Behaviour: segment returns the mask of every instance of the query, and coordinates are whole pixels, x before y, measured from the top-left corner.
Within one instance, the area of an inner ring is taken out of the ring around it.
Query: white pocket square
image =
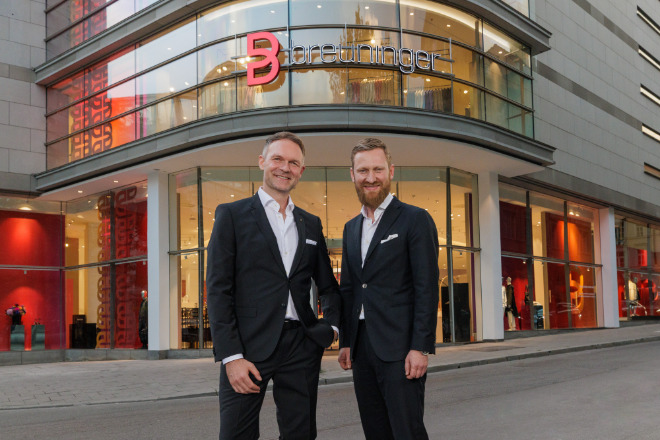
[[[381,244],[391,240],[398,237],[398,234],[391,234],[385,239],[381,240]]]
[[[306,244],[315,245],[317,245],[317,242],[313,240],[309,239],[306,239]]]

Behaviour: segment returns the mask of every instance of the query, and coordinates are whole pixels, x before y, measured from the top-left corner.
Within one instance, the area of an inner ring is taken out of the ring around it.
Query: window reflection
[[[446,227],[447,221],[446,208],[447,204],[446,197],[446,180],[447,170],[444,168],[423,168],[401,167],[398,168],[400,172],[398,180],[398,192],[397,196],[403,201],[414,205],[426,210],[433,219],[438,231],[439,242],[442,246],[447,243],[447,234]]]
[[[229,113],[236,111],[236,78],[228,78],[223,81],[214,83],[200,89],[200,93],[198,105],[199,107],[199,117],[201,118],[219,115]]]
[[[396,71],[386,71],[371,69],[361,69],[356,68],[348,70],[348,79],[347,102],[354,104],[400,105],[400,72]]]
[[[224,42],[203,49],[198,52],[198,82],[201,83],[233,74],[236,69],[236,44],[234,40]]]
[[[395,0],[366,0],[358,3],[350,0],[333,0],[321,2],[313,0],[290,0],[291,7],[290,12],[292,26],[305,25],[315,25],[332,24],[351,25],[355,24],[362,25],[394,27],[398,27],[396,4]]]
[[[423,75],[411,74],[404,76],[404,88],[403,92],[405,105],[409,107],[446,112],[452,112],[452,90],[451,81],[446,79]]]
[[[450,185],[451,193],[451,216],[452,244],[464,246],[478,246],[478,232],[473,230],[473,222],[476,214],[475,209],[478,202],[476,198],[477,190],[477,176],[453,169],[451,169]]]
[[[138,119],[139,124],[138,128],[140,137],[154,134],[193,121],[197,119],[197,90],[192,90],[153,105],[140,111]]]
[[[473,16],[451,7],[428,0],[400,0],[401,16],[401,27],[405,29],[419,31],[448,38],[462,42],[474,47],[480,47],[480,20]]]
[[[197,44],[201,45],[205,43],[254,30],[281,28],[286,28],[288,24],[287,9],[287,1],[281,0],[255,2],[251,0],[245,0],[222,5],[216,8],[202,13],[198,21]]]
[[[196,84],[196,78],[195,71],[189,67],[195,64],[196,58],[195,54],[192,54],[167,65],[140,76],[136,79],[136,93],[138,97],[139,105],[144,105],[169,95],[177,93],[190,87]]]
[[[269,84],[247,87],[247,77],[238,77],[237,103],[237,109],[242,110],[289,105],[289,97],[288,76],[286,72],[281,71],[276,79]]]
[[[167,30],[162,33],[140,43],[135,51],[136,63],[136,68],[137,72],[147,69],[187,51],[194,48],[196,43],[195,33],[196,25],[195,20],[187,20],[187,21]]]
[[[492,26],[484,22],[484,52],[485,52],[502,61],[527,74],[531,74],[530,59],[529,49],[523,44],[518,42]]]

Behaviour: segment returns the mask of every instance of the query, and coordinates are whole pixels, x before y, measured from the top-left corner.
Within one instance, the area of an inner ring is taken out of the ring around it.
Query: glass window
[[[86,88],[85,93],[88,95],[103,88],[114,84],[134,74],[135,72],[135,51],[131,47],[119,52],[88,69],[85,74],[86,82]]]
[[[530,203],[532,219],[532,227],[533,255],[560,259],[564,259],[564,204],[562,200],[536,193],[530,193]]]
[[[594,263],[594,221],[596,214],[595,210],[590,208],[569,203],[568,206],[568,242],[569,260],[590,263]]]
[[[660,316],[660,298],[658,288],[659,283],[660,285],[660,275],[656,274],[652,274],[640,288],[640,293],[648,296],[648,298],[645,302],[646,305],[647,303],[648,313],[649,316]]]
[[[258,3],[248,0],[244,0],[222,5],[216,8],[203,12],[198,19],[197,44],[201,45],[216,40],[255,30],[282,28],[288,27],[287,6],[287,0],[278,0]]]
[[[306,168],[301,179],[296,187],[291,194],[291,198],[296,206],[320,218],[324,229],[324,236],[327,223],[327,193],[326,172],[325,168]]]
[[[360,213],[361,205],[356,194],[355,186],[350,177],[350,166],[339,168],[327,168],[327,208],[328,218],[326,232],[329,243],[328,247],[338,247],[341,255],[341,240],[343,236],[344,224]],[[350,164],[350,155],[347,155],[346,162]],[[331,244],[333,240],[337,240],[333,246]]]
[[[177,340],[172,342],[173,348],[186,349],[199,348],[200,333],[199,329],[200,323],[199,269],[198,252],[194,252],[171,257],[176,261],[177,287],[177,298],[178,306],[175,310],[179,310],[179,315],[177,320],[179,324],[176,328],[178,331]]]
[[[434,221],[438,231],[439,241],[440,245],[446,245],[447,241],[447,235],[446,231],[447,219],[446,181],[447,171],[445,168],[423,168],[401,167],[399,169],[398,196],[401,201],[411,204],[426,210],[430,214]]]
[[[348,81],[347,102],[354,104],[366,104],[389,105],[395,106],[400,105],[400,72],[369,69],[354,68],[348,70]]]
[[[436,54],[440,56],[444,59],[452,59],[452,48],[462,49],[458,46],[450,46],[449,42],[432,38],[416,35],[404,33],[402,36],[402,47],[414,50],[423,50],[431,54]],[[429,66],[429,69],[437,73],[444,73],[449,74],[453,73],[453,63],[437,58],[431,63],[419,63],[423,66]],[[417,70],[418,73],[424,73],[424,70]]]
[[[513,71],[502,65],[485,57],[485,71],[486,87],[491,90],[501,95],[531,108],[532,101],[531,88],[531,80]]]
[[[411,74],[403,76],[404,84],[404,88],[403,93],[405,106],[415,108],[445,112],[449,113],[452,112],[452,84],[450,80],[426,75]]]
[[[135,81],[131,80],[99,94],[95,95],[84,102],[85,126],[94,125],[113,117],[131,110],[135,108]]]
[[[143,105],[184,90],[196,84],[196,75],[194,69],[190,68],[191,64],[194,65],[196,61],[196,55],[192,54],[187,56],[140,76],[136,80],[136,92],[139,105]]]
[[[451,57],[449,57],[455,61],[452,65],[453,73],[456,78],[473,83],[473,84],[484,85],[483,62],[483,56],[469,49],[456,45],[451,45]]]
[[[176,229],[174,230],[177,234],[173,238],[170,244],[170,250],[177,250],[197,248],[199,246],[198,215],[199,207],[198,197],[197,168],[185,171],[170,176],[170,182],[173,200],[170,203],[176,214]]]
[[[453,272],[452,281],[450,285],[448,276],[442,276],[443,271],[441,267],[440,294],[440,303],[443,333],[442,342],[469,342],[474,340],[472,333],[476,333],[474,312],[474,302],[476,298],[476,294],[474,282],[475,258],[473,253],[462,250],[453,250],[452,255],[452,262]],[[452,298],[449,297],[449,288],[453,288]],[[453,304],[453,328],[451,324],[452,315],[451,309]],[[440,262],[441,266],[445,262]]]
[[[453,108],[455,114],[476,119],[484,119],[484,94],[480,89],[462,83],[454,82],[453,95]]]
[[[540,329],[544,329],[543,308],[542,303],[535,300],[530,294],[530,284],[532,279],[533,273],[530,267],[531,259],[523,258],[516,258],[502,257],[502,297],[503,323],[505,331]]]
[[[475,47],[480,47],[480,20],[475,17],[449,6],[426,0],[400,0],[401,16],[401,27],[405,29],[423,32],[459,41]]]
[[[528,254],[527,243],[527,231],[528,225],[526,203],[526,191],[522,189],[506,185],[501,184],[499,188],[500,194],[500,233],[501,247],[502,251],[524,254]]]
[[[238,78],[237,99],[237,110],[243,110],[263,108],[289,105],[289,95],[288,76],[286,72],[280,71],[278,77],[272,82],[268,84],[252,86],[247,86],[247,76]]]
[[[591,267],[587,267],[571,265],[569,270],[570,299],[572,328],[591,328],[597,326],[597,307],[596,284],[596,269]]]
[[[502,127],[527,136],[532,137],[533,133],[532,117],[531,112],[511,103],[489,93],[485,93],[486,103],[486,121],[498,125]]]
[[[137,184],[119,189],[114,191],[114,228],[115,258],[119,259],[147,255],[147,191],[146,182],[142,182]]]
[[[65,305],[66,339],[68,348],[103,348],[107,349],[112,348],[111,330],[113,317],[112,306],[112,270],[110,265],[65,271]]]
[[[292,85],[292,105],[319,104],[345,104],[347,99],[346,92],[347,90],[348,68],[332,68],[330,69],[299,69],[291,71]],[[330,87],[322,87],[327,84]]]
[[[660,226],[651,225],[650,229],[651,241],[651,247],[650,251],[652,256],[651,263],[654,272],[660,272]]]
[[[197,90],[191,90],[141,110],[137,116],[139,124],[138,129],[139,137],[147,136],[167,130],[197,120]]]
[[[237,102],[236,95],[236,78],[228,78],[223,81],[214,83],[199,89],[198,112],[200,118],[209,117],[234,112],[236,111]]]
[[[195,47],[196,42],[195,35],[196,24],[195,20],[191,19],[147,40],[140,42],[135,52],[136,62],[136,71],[139,72],[159,64],[167,60],[175,57]],[[194,61],[189,66],[197,64]],[[197,72],[192,72],[194,76]]]
[[[221,78],[231,75],[236,71],[236,40],[230,40],[225,42],[204,48],[198,52],[198,83],[203,83],[214,79]]]
[[[0,351],[16,350],[21,351],[65,348],[62,320],[62,282],[60,270],[40,270],[0,268],[0,301],[3,317],[0,321]],[[18,310],[24,310],[25,314],[19,314],[11,318],[5,315],[5,310],[18,304]],[[37,225],[33,218],[30,222]],[[1,216],[5,211],[0,211]],[[4,251],[1,255],[7,255]]]
[[[626,251],[626,255],[627,267],[634,269],[644,268],[649,265],[647,247],[648,229],[645,224],[639,223],[626,219],[624,225],[624,244]]]
[[[257,180],[257,169],[243,168],[202,168],[201,172],[203,204],[204,246],[208,245],[215,219],[215,212],[216,208],[219,204],[231,202],[249,197],[253,195],[259,187],[260,184],[253,188],[252,180]]]
[[[47,88],[47,112],[51,112],[57,109],[65,106],[85,96],[84,84],[84,74],[81,72],[54,85]],[[51,128],[49,123],[49,129]]]
[[[484,51],[499,60],[527,74],[531,74],[531,59],[529,50],[526,46],[505,34],[491,25],[484,23]]]
[[[65,266],[75,266],[111,260],[112,256],[111,241],[112,234],[111,227],[112,204],[113,200],[111,194],[102,194],[88,197],[67,203],[65,220],[66,224],[65,231]]]
[[[143,302],[148,300],[147,260],[143,261],[119,264],[115,265],[115,274],[114,305],[115,309],[114,332],[114,348],[137,349],[143,347],[146,334],[140,335],[140,328],[147,328],[148,322],[148,314],[141,313]]]
[[[478,231],[474,231],[473,224],[478,217],[478,213],[474,211],[478,202],[477,191],[477,176],[453,169],[450,170],[451,194],[451,211],[450,209],[451,221],[452,244],[459,246],[470,246],[478,247]]]
[[[566,265],[558,263],[540,262],[541,268],[541,277],[536,277],[535,282],[538,287],[542,289],[543,294],[546,304],[544,308],[547,312],[549,323],[549,328],[555,329],[566,328],[570,327],[569,320],[571,315],[578,313],[577,309],[573,307],[566,291]]]
[[[310,0],[290,0],[290,16],[291,26],[332,24],[351,25],[355,24],[369,26],[398,27],[396,4],[395,0],[368,0],[357,3],[349,0],[333,0],[321,2]]]

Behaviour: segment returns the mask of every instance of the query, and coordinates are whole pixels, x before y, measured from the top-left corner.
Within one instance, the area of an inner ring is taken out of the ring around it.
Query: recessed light
[[[83,192],[83,190],[78,190],[77,192],[80,194],[84,193]]]

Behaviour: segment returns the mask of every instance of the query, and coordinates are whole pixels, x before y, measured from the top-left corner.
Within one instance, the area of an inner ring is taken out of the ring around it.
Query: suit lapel
[[[362,268],[361,253],[361,242],[363,218],[362,214],[360,214],[351,221],[349,230],[347,248],[354,251],[349,253],[349,256],[351,267],[358,268]]]
[[[303,217],[298,207],[294,207],[293,214],[295,224],[298,234],[298,244],[291,267],[290,274],[293,274],[301,260],[303,252],[305,248],[306,242],[305,234],[306,230],[305,222]]]
[[[389,230],[391,226],[398,217],[401,211],[401,203],[394,197],[383,214],[383,215],[375,232],[366,255],[365,260],[368,259],[382,239],[385,233]]]
[[[257,225],[273,255],[274,259],[283,272],[286,273],[277,242],[277,240],[272,229],[264,208],[258,195],[259,194],[255,194],[252,199],[251,210],[255,218]]]

